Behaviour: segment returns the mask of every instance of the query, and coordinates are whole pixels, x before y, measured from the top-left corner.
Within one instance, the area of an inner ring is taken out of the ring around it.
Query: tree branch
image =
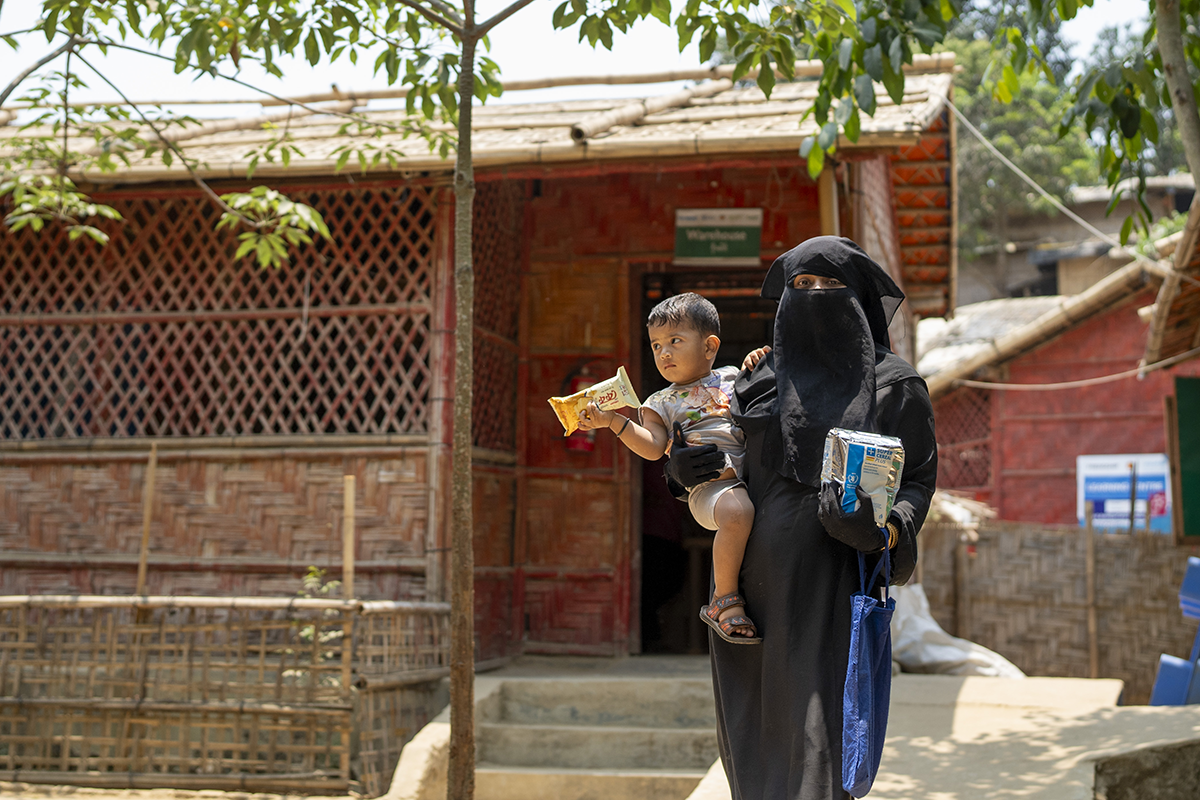
[[[534,0],[518,0],[509,6],[496,14],[473,29],[476,36],[481,37],[485,35],[493,28],[511,16],[525,7],[531,4]]]
[[[396,0],[399,4],[413,9],[430,21],[444,28],[461,39],[466,35],[461,21],[457,24],[429,9],[414,0]],[[436,0],[428,0],[447,10],[449,8]]]
[[[34,72],[80,43],[84,41],[72,35],[67,42],[38,61],[17,76],[0,94],[0,107],[18,86]]]
[[[363,114],[355,114],[322,107],[315,107],[303,102],[284,97],[235,77],[214,71],[204,71],[205,75],[221,78],[234,83],[271,98],[285,105],[299,107],[315,114],[323,114],[341,117],[359,123],[402,133],[409,129],[397,124],[371,120]],[[173,63],[176,59],[154,52],[106,39],[95,43],[126,50]]]
[[[218,196],[212,188],[200,178],[184,155],[175,144],[168,140],[154,123],[144,115],[139,106],[133,104],[123,92],[110,80],[92,65],[80,54],[76,53],[76,57],[120,96],[125,103],[129,104],[141,119],[155,134],[161,143],[177,156],[187,170],[193,181],[214,203],[226,213],[236,217],[245,223],[256,229],[261,227],[261,223],[255,221],[234,209]]]
[[[463,29],[464,24],[462,19],[454,8],[442,0],[426,0],[430,5],[441,14],[456,24]]]
[[[1187,163],[1194,180],[1200,180],[1200,119],[1187,66],[1187,58],[1181,25],[1180,0],[1155,0],[1157,32],[1157,42],[1162,60],[1163,68]]]

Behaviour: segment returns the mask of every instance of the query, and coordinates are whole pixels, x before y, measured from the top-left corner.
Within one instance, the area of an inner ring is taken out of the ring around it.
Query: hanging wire
[[[1196,348],[1156,363],[1113,374],[1085,379],[1055,383],[1033,384],[1019,384],[990,382],[967,379],[956,379],[953,383],[966,387],[1015,391],[1048,391],[1084,387],[1108,383],[1170,367],[1200,355],[1200,348]]]
[[[941,99],[957,118],[987,150],[1061,212],[1086,230],[1117,249],[1119,253],[1130,256],[1134,261],[1145,265],[1156,274],[1174,270],[1122,246],[1118,240],[1100,230],[1065,206],[995,147],[966,117],[947,96]],[[1018,391],[1049,391],[1098,385],[1136,376],[1140,377],[1150,372],[1173,366],[1200,355],[1200,348],[1196,348],[1171,358],[1111,375],[1065,382],[1037,384],[1018,384],[980,381],[962,378],[953,380],[954,385],[976,388]],[[1179,278],[1200,286],[1200,281],[1175,271]]]

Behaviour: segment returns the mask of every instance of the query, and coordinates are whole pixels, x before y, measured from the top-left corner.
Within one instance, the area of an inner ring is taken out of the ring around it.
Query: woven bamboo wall
[[[965,619],[958,619],[955,589],[955,547],[959,532],[956,528],[928,525],[921,533],[923,582],[934,616],[945,629],[995,650],[1032,675],[1089,677],[1089,648],[1087,626],[1085,532],[1079,528],[991,522],[979,530],[979,538],[968,558],[966,581],[969,608]],[[1097,534],[1096,565],[1099,676],[1125,680],[1124,703],[1147,703],[1161,652],[1186,658],[1196,633],[1196,622],[1183,619],[1177,602],[1188,556],[1200,555],[1200,548],[1177,547],[1169,536],[1156,535]]]
[[[401,748],[438,709],[438,682],[448,669],[448,606],[442,604],[368,603],[260,598],[191,598],[27,597],[0,598],[0,779],[98,786],[333,791],[353,788],[372,797],[386,791]]]
[[[312,449],[230,451],[211,449],[160,452],[151,522],[149,592],[154,594],[294,596],[307,566],[313,565],[340,573],[342,475],[356,474],[357,594],[366,599],[423,599],[429,499],[426,446],[369,448],[356,455]],[[39,460],[0,452],[0,594],[131,594],[135,587],[146,467],[144,452],[92,453],[93,461],[80,463],[69,454],[48,454]]]

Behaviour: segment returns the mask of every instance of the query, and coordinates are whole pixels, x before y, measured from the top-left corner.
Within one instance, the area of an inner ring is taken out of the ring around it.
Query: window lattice
[[[506,451],[516,450],[516,410],[515,406],[518,356],[517,337],[521,279],[522,183],[498,181],[480,184],[475,197],[473,241],[475,272],[475,328],[473,398],[473,438],[475,446]]]
[[[109,226],[112,242],[104,249],[83,241],[70,242],[57,230],[0,235],[0,438],[22,439],[124,436],[424,432],[429,382],[430,290],[434,227],[433,201],[427,188],[412,187],[294,193],[323,213],[334,239],[295,252],[292,264],[278,270],[260,270],[249,261],[233,262],[234,236],[212,231],[217,212],[205,199],[175,195],[112,200],[126,222]]]
[[[991,482],[991,395],[989,391],[972,388],[961,388],[938,401],[935,410],[939,452],[939,467],[938,486],[944,488],[972,488],[989,486]]]

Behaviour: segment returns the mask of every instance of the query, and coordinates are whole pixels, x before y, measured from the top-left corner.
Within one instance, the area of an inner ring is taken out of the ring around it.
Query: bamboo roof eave
[[[519,147],[474,152],[475,169],[613,161],[644,158],[731,154],[746,154],[797,151],[807,134],[797,130],[786,135],[753,137],[712,137],[696,136],[683,140],[608,143],[602,139],[579,145],[569,141],[561,143],[540,143],[535,147]],[[85,172],[81,178],[97,185],[135,184],[185,180],[189,177],[183,168],[154,165],[136,165],[116,173]],[[297,161],[287,168],[278,163],[259,163],[254,176],[279,178],[361,174],[356,170],[344,168],[338,173],[335,159]],[[406,158],[394,168],[382,162],[364,173],[370,175],[453,174],[454,163],[432,154]],[[855,143],[840,137],[838,144],[839,149],[888,149],[915,145],[920,138],[920,130],[913,129],[893,132],[863,133]],[[219,163],[210,162],[197,170],[200,177],[209,180],[245,181],[247,161],[238,159]]]

